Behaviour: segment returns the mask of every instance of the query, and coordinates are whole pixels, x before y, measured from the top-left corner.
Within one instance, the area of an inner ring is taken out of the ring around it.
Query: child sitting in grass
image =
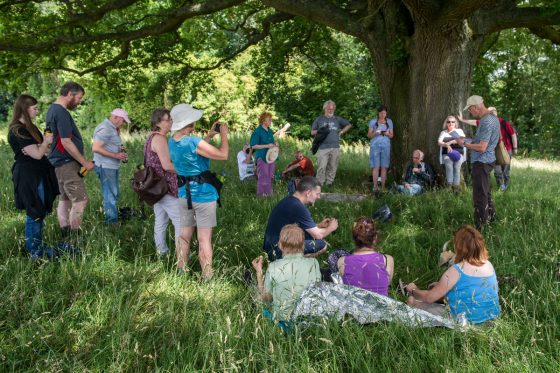
[[[265,316],[279,322],[280,327],[284,329],[289,328],[289,322],[297,299],[306,287],[321,280],[320,266],[316,259],[304,257],[304,242],[305,238],[303,230],[296,224],[290,224],[283,227],[280,233],[278,245],[282,253],[282,258],[269,264],[265,277],[263,274],[263,256],[253,259],[252,264],[256,271],[258,288],[262,301],[272,302],[272,314],[265,309],[264,313]]]
[[[463,225],[454,233],[454,245],[456,253],[454,263],[429,290],[421,290],[413,283],[407,284],[406,289],[409,293],[408,304],[435,314],[444,315],[443,305],[433,304],[445,296],[452,318],[458,318],[462,313],[471,324],[478,324],[498,318],[501,312],[499,303],[497,278],[494,268],[488,259],[489,255],[483,238],[480,232],[470,225]]]

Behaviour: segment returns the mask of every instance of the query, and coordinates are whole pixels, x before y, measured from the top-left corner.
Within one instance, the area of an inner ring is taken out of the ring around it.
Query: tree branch
[[[206,66],[193,66],[188,63],[178,59],[169,57],[164,57],[165,60],[185,66],[186,72],[187,74],[192,71],[206,71],[215,69],[221,66],[228,61],[233,59],[251,46],[256,44],[263,40],[270,35],[270,29],[273,24],[283,22],[294,18],[294,16],[286,13],[278,12],[265,18],[262,22],[262,31],[253,30],[253,32],[249,34],[245,44],[228,55],[229,56],[224,57],[212,65]]]
[[[99,65],[81,71],[65,67],[59,67],[58,69],[74,73],[80,76],[86,75],[86,74],[94,72],[101,73],[105,71],[107,67],[116,65],[119,61],[126,60],[130,53],[130,42],[126,41],[121,44],[121,50],[119,54],[113,58]]]
[[[114,32],[86,35],[79,35],[63,34],[53,38],[48,41],[36,43],[30,42],[25,43],[20,40],[16,42],[0,42],[0,50],[19,52],[38,52],[43,53],[50,52],[62,45],[71,45],[95,42],[108,40],[123,41],[131,41],[150,36],[157,36],[177,30],[185,20],[198,16],[210,14],[218,11],[238,5],[246,0],[207,0],[204,2],[190,5],[177,9],[172,9],[158,15],[163,19],[160,23],[154,24],[134,30],[122,32]]]
[[[477,16],[477,22],[479,27],[475,28],[475,32],[482,34],[486,34],[506,29],[523,27],[528,28],[540,28],[546,26],[560,24],[560,13],[559,9],[540,7],[514,7],[507,9],[497,9],[491,12],[482,13]]]
[[[500,1],[498,0],[447,0],[437,14],[437,18],[440,23],[443,23],[449,21],[460,21],[469,18],[475,12],[483,7],[494,6]]]
[[[300,16],[315,22],[331,27],[344,33],[359,37],[365,32],[355,16],[346,10],[333,4],[333,2],[324,0],[309,0],[305,1],[291,0],[262,0],[263,3],[280,11],[297,16]]]
[[[530,32],[540,37],[540,38],[547,39],[551,41],[555,44],[560,45],[560,31],[556,28],[543,26],[545,27],[537,27],[529,28]]]
[[[73,14],[65,25],[75,25],[87,23],[92,23],[97,21],[104,17],[104,15],[112,11],[123,9],[139,1],[140,0],[115,0],[115,1],[107,3],[101,7],[88,12],[77,13]]]

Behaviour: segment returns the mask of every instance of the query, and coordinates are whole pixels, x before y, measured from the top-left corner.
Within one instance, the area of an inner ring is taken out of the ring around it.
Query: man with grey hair
[[[120,135],[120,129],[125,122],[130,123],[127,111],[120,108],[116,108],[111,112],[110,116],[102,121],[94,130],[92,150],[95,165],[94,169],[100,181],[103,200],[103,207],[105,218],[105,223],[110,224],[118,223],[118,211],[117,206],[120,193],[119,170],[121,163],[128,161],[128,156],[124,149]]]
[[[431,166],[423,161],[424,157],[424,153],[421,150],[417,149],[413,151],[412,160],[408,165],[403,176],[403,184],[397,186],[397,191],[406,195],[413,196],[422,193],[424,190],[432,185],[434,178],[434,172]]]
[[[475,95],[468,98],[465,108],[462,110],[468,110],[472,116],[480,118],[480,124],[472,142],[465,141],[465,138],[460,137],[456,140],[458,144],[463,146],[471,151],[473,198],[476,228],[480,229],[486,224],[494,220],[496,212],[492,198],[490,188],[489,176],[494,167],[496,159],[495,154],[495,147],[497,146],[500,136],[500,126],[498,118],[494,115],[485,107],[482,97]]]
[[[518,144],[517,134],[514,128],[509,121],[505,120],[503,117],[499,117],[496,107],[488,107],[489,112],[497,117],[500,123],[501,139],[511,158],[512,156],[517,154]],[[494,170],[496,181],[502,191],[506,191],[509,185],[510,179],[510,173],[511,169],[510,164],[502,165],[496,164]],[[463,122],[477,127],[480,123],[480,120],[467,120],[463,119],[462,115],[459,115],[458,119]]]
[[[311,132],[311,136],[316,136],[319,131],[323,129],[328,129],[328,134],[318,147],[317,156],[318,166],[316,175],[319,182],[323,185],[332,185],[335,178],[338,165],[340,148],[340,136],[347,132],[352,126],[348,120],[334,115],[336,104],[332,100],[328,100],[323,104],[324,114],[316,118],[312,125]]]

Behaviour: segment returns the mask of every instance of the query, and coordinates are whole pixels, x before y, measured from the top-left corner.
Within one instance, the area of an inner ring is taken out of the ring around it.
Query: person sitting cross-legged
[[[301,150],[297,150],[295,154],[295,159],[290,163],[286,167],[282,172],[282,178],[287,179],[292,177],[299,178],[306,176],[314,176],[315,170],[312,162],[309,158],[305,156]]]
[[[316,256],[325,252],[327,248],[327,243],[324,239],[330,234],[338,228],[338,221],[334,218],[326,218],[318,224],[314,221],[306,205],[312,205],[321,195],[321,186],[319,182],[316,178],[309,176],[304,176],[297,185],[295,192],[281,200],[273,209],[270,214],[264,236],[263,249],[268,255],[270,261],[282,258],[282,252],[278,247],[279,236],[282,228],[286,225],[295,223],[303,229],[305,233],[305,249],[304,254],[307,256]]]
[[[392,256],[381,253],[377,251],[377,245],[379,233],[376,221],[370,217],[360,217],[352,224],[352,234],[356,247],[351,255],[343,256],[338,259],[337,264],[338,270],[344,284],[351,285],[383,295],[388,297],[388,288],[393,276],[394,268],[394,261]]]
[[[270,263],[265,275],[263,275],[263,255],[251,261],[256,273],[258,289],[262,300],[272,302],[272,313],[265,309],[264,316],[278,322],[280,327],[285,330],[289,330],[289,323],[296,301],[301,294],[309,285],[321,281],[321,275],[318,261],[314,258],[304,258],[304,246],[305,238],[304,231],[296,224],[288,224],[283,227],[280,234],[278,245],[283,254],[283,258]]]
[[[404,175],[403,176],[403,184],[397,186],[397,192],[412,196],[422,193],[427,187],[431,186],[434,179],[434,175],[433,168],[427,163],[423,162],[424,153],[418,149],[413,151],[412,161],[408,164]]]

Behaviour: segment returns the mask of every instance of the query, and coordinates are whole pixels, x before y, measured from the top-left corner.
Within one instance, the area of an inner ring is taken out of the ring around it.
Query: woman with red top
[[[155,244],[159,255],[163,256],[168,254],[169,250],[165,240],[167,227],[171,219],[175,232],[175,238],[177,257],[177,265],[180,270],[184,270],[184,258],[180,255],[181,249],[184,244],[183,240],[180,236],[180,212],[178,196],[178,182],[175,168],[171,160],[168,147],[167,134],[171,131],[172,121],[169,110],[162,108],[158,108],[152,113],[151,120],[152,130],[144,146],[144,151],[145,165],[153,168],[158,176],[165,177],[168,187],[168,194],[165,196],[153,206],[155,216],[154,231]]]

